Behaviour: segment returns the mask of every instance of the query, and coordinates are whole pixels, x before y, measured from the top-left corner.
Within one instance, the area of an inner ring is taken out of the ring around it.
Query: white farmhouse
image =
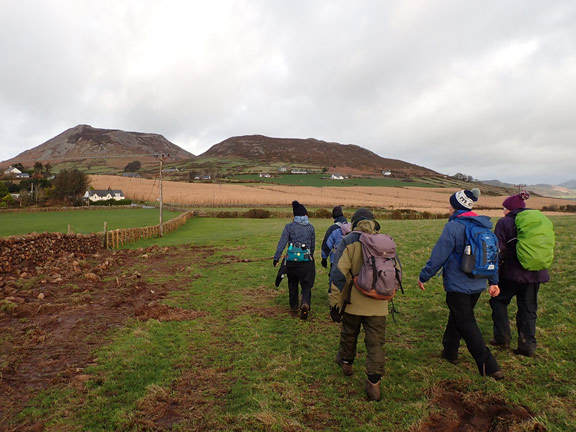
[[[94,190],[86,191],[83,197],[86,200],[93,202],[107,200],[113,200],[118,201],[126,199],[122,191],[123,190],[112,190],[110,187],[106,190]]]
[[[11,166],[6,170],[5,169],[4,174],[9,175],[15,175],[22,174],[22,171],[21,171],[17,168]]]
[[[332,174],[330,178],[332,180],[344,180],[344,176],[339,174]]]

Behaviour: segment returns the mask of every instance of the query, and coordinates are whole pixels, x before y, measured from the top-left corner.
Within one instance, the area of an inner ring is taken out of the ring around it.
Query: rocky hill
[[[213,146],[203,154],[199,155],[199,159],[207,158],[242,159],[261,162],[267,164],[282,163],[294,165],[324,167],[328,168],[330,172],[338,172],[344,174],[376,174],[380,175],[382,171],[389,170],[394,176],[434,176],[439,174],[433,170],[399,160],[384,158],[366,149],[356,145],[327,142],[310,138],[306,139],[274,138],[258,135],[233,137]]]
[[[19,162],[27,166],[31,165],[35,162],[49,162],[52,166],[67,160],[78,160],[103,157],[110,158],[119,157],[129,159],[138,159],[142,161],[155,159],[154,154],[170,154],[170,160],[179,160],[193,158],[193,155],[167,140],[162,135],[149,133],[129,132],[118,130],[94,128],[88,125],[79,125],[69,129],[40,145],[24,152],[9,160],[2,162],[3,166]]]
[[[195,156],[169,141],[161,135],[155,134],[96,128],[86,125],[79,125],[63,132],[38,146],[23,152],[11,159],[0,163],[0,167],[6,167],[14,163],[21,163],[28,168],[36,162],[47,163],[57,168],[82,167],[90,172],[106,172],[113,173],[123,169],[127,163],[136,160],[141,161],[143,169],[156,170],[157,154],[171,154],[167,164],[173,164],[183,171],[192,170],[205,164],[218,167],[218,158],[224,166],[231,163],[254,168],[286,165],[292,168],[312,168],[318,170],[326,168],[329,172],[347,175],[376,175],[381,176],[383,171],[390,171],[393,177],[437,177],[438,173],[427,168],[399,160],[385,158],[357,145],[328,142],[315,139],[274,138],[258,135],[232,137],[212,146],[209,150],[199,156]]]

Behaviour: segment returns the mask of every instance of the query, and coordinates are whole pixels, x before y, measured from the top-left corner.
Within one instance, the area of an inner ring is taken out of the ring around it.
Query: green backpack
[[[554,256],[555,236],[552,221],[538,210],[524,210],[516,215],[515,220],[517,231],[517,240],[516,251],[518,259],[523,268],[530,271],[536,271],[546,269],[550,267]]]

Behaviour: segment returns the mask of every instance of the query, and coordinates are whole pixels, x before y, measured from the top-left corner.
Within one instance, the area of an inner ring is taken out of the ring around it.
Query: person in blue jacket
[[[332,258],[333,254],[332,247],[328,245],[328,241],[331,236],[335,231],[339,231],[342,225],[348,223],[348,221],[344,215],[343,212],[342,206],[335,206],[332,211],[332,218],[334,219],[334,223],[328,228],[324,236],[321,246],[321,263],[322,267],[327,268],[328,266],[327,260],[329,256],[331,265],[333,264]]]
[[[487,288],[487,278],[473,279],[467,276],[461,269],[461,261],[465,245],[465,226],[456,220],[461,219],[472,219],[486,227],[491,228],[492,224],[488,216],[480,216],[471,210],[480,195],[480,191],[476,188],[472,190],[461,190],[450,196],[450,216],[426,264],[421,270],[418,281],[419,286],[423,291],[427,281],[442,269],[444,289],[446,293],[446,300],[449,310],[449,315],[443,338],[443,349],[440,356],[451,363],[456,364],[458,360],[458,352],[461,339],[464,339],[470,353],[476,362],[480,375],[489,376],[497,380],[505,378],[495,358],[485,343],[474,314],[474,308],[482,292]],[[488,280],[489,292],[492,297],[499,295],[498,274]]]

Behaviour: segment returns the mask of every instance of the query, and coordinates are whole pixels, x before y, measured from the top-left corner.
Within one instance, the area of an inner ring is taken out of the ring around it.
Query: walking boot
[[[366,379],[365,388],[368,400],[373,401],[380,401],[381,395],[380,385],[380,381],[376,382],[378,383],[372,383],[368,378]]]
[[[336,363],[341,367],[342,371],[345,376],[351,376],[353,373],[353,368],[351,363],[344,361],[341,357],[340,351],[338,351],[336,357]]]
[[[502,341],[500,341],[496,339],[490,339],[489,342],[489,344],[495,347],[506,349],[509,349],[510,347],[510,342]]]
[[[504,373],[500,370],[498,370],[488,375],[491,377],[495,380],[501,380],[505,378],[505,377]]]
[[[442,350],[441,353],[441,357],[450,363],[455,365],[458,364],[458,357],[457,353],[455,356],[450,356],[444,351],[446,350]]]
[[[310,306],[305,303],[301,305],[300,310],[300,318],[303,320],[307,320],[309,314]]]

